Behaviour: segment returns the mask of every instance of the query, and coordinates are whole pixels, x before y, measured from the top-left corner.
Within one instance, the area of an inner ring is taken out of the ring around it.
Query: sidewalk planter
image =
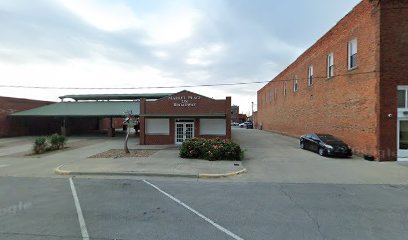
[[[234,161],[242,159],[243,153],[239,145],[227,139],[212,139],[195,138],[184,141],[180,148],[180,154],[179,154],[181,158],[191,158],[204,159],[212,161],[217,160],[230,160]]]

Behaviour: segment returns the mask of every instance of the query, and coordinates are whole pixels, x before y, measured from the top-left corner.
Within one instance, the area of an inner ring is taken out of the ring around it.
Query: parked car
[[[246,127],[248,129],[253,129],[253,123],[251,122],[247,122]]]
[[[352,151],[350,147],[345,143],[337,138],[329,134],[316,134],[312,133],[310,134],[306,134],[300,137],[300,148],[310,150],[318,153],[322,156],[345,156],[349,157],[352,156]]]
[[[239,126],[241,128],[246,128],[247,122],[243,122],[245,123],[240,123]]]

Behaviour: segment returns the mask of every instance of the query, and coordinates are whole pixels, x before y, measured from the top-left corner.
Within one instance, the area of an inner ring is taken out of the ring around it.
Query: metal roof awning
[[[150,99],[159,99],[165,97],[167,97],[174,94],[175,93],[153,93],[149,94],[93,94],[73,95],[66,95],[58,97],[62,100],[68,98],[76,100],[74,101],[89,100],[137,100],[141,98]]]
[[[140,103],[132,101],[104,101],[102,102],[64,102],[56,103],[24,111],[14,113],[9,115],[13,117],[120,117],[124,116],[124,112],[131,110],[134,115],[140,115]]]

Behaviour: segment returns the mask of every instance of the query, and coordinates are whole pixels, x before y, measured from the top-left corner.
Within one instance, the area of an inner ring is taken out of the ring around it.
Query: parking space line
[[[82,211],[80,205],[79,201],[75,187],[74,183],[71,176],[71,178],[69,178],[69,180],[76,208],[79,222],[81,231],[82,237],[83,240],[88,240],[90,239],[89,236],[86,226]]]
[[[181,201],[170,194],[160,189],[160,188],[146,180],[143,180],[143,183],[144,182],[157,190],[171,199],[182,206],[195,214],[209,223],[221,231],[230,236],[236,240],[245,240],[227,229],[221,226],[205,216],[199,212],[190,207],[186,204]]]

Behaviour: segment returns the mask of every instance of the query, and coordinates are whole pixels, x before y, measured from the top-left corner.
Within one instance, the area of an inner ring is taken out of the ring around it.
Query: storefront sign
[[[197,105],[197,100],[199,100],[202,98],[199,96],[170,96],[169,99],[170,100],[174,101],[173,106],[176,107],[196,107]]]

